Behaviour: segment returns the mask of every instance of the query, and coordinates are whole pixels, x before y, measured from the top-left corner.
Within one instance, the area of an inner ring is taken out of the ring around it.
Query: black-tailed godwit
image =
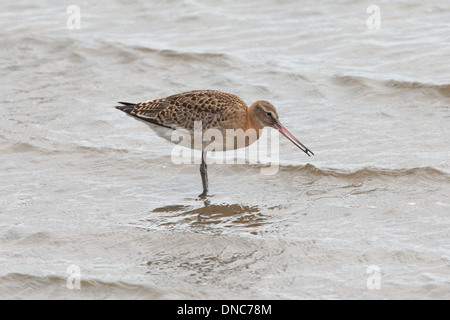
[[[147,123],[160,135],[169,140],[174,130],[183,129],[193,135],[196,123],[200,122],[203,131],[214,129],[224,132],[228,130],[241,130],[247,139],[243,144],[232,142],[231,146],[224,141],[223,151],[247,146],[258,139],[264,127],[272,127],[276,129],[310,157],[314,153],[306,147],[299,141],[280,123],[277,111],[271,103],[261,100],[254,102],[249,108],[243,100],[235,95],[213,90],[198,90],[174,95],[165,98],[139,103],[118,102],[123,105],[115,107],[137,119]],[[204,196],[208,190],[208,184],[205,144],[201,142],[202,156],[202,162],[200,166]],[[254,134],[248,134],[251,130]]]

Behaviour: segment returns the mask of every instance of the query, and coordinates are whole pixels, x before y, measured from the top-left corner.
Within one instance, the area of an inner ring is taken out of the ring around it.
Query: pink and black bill
[[[281,123],[277,121],[274,125],[275,130],[276,129],[288,139],[295,145],[309,156],[314,155],[314,153],[305,146],[288,131]]]

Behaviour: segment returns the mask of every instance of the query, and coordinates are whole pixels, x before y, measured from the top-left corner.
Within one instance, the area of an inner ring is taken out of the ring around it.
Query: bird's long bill
[[[314,155],[314,153],[306,147],[288,131],[280,122],[278,122],[274,124],[274,128],[276,129],[288,139],[295,145],[300,149],[305,152],[308,156]]]

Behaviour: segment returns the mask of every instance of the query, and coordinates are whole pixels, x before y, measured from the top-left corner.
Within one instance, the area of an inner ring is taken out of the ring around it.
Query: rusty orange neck
[[[254,112],[254,105],[252,105],[248,110],[247,125],[247,129],[245,130],[255,130],[256,132],[257,139],[259,139],[261,133],[263,128],[260,123],[256,118]]]

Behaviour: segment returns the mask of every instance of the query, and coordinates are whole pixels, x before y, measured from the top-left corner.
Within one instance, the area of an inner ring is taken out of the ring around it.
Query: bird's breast
[[[245,130],[240,128],[236,129],[226,129],[212,128],[204,130],[198,130],[190,131],[183,129],[175,129],[175,130],[155,125],[151,125],[152,129],[161,137],[179,146],[197,150],[216,151],[228,151],[247,147],[255,142],[259,139],[261,132],[252,128]]]

